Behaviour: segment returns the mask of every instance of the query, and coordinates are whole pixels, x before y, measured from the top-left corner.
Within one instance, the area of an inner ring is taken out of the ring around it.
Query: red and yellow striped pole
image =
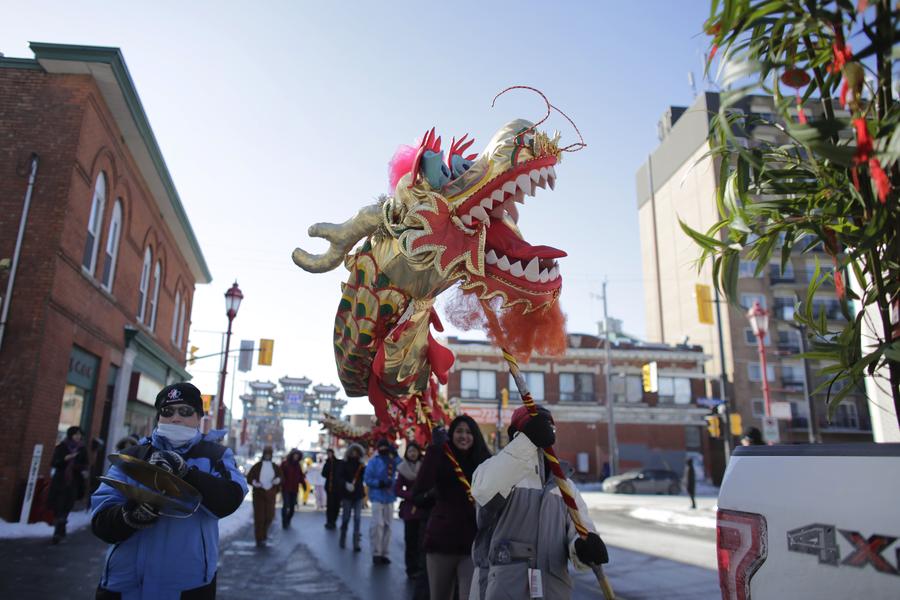
[[[583,523],[571,488],[552,446],[543,449],[544,455],[548,461],[552,472],[577,532],[582,539],[586,538],[590,532]],[[537,415],[537,406],[531,396],[524,378],[520,372],[516,358],[504,349],[502,349],[503,355],[509,366],[510,372],[516,384],[523,402],[532,417]],[[611,586],[603,571],[602,565],[591,566],[607,600],[614,600],[615,596]]]

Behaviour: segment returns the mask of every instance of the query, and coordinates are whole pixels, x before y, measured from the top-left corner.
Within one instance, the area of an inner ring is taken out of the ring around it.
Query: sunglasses
[[[187,405],[180,405],[178,406],[164,406],[159,409],[159,415],[166,418],[171,418],[177,412],[180,417],[187,418],[195,414],[196,410],[192,407]]]

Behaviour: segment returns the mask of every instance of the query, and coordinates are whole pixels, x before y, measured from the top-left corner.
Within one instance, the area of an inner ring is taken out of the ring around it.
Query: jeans
[[[346,498],[341,501],[342,510],[341,519],[341,529],[346,530],[349,524],[351,510],[353,513],[353,534],[355,539],[359,534],[361,519],[361,509],[362,499],[346,499]]]
[[[297,501],[298,494],[289,492],[282,491],[282,506],[281,513],[283,526],[286,527],[290,525],[290,522],[294,514]]]

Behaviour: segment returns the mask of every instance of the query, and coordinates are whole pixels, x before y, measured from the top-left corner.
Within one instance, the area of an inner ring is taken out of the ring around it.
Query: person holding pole
[[[472,475],[471,493],[478,506],[478,532],[471,552],[476,568],[469,597],[481,600],[548,598],[565,600],[571,597],[572,582],[568,574],[568,560],[580,571],[609,562],[607,549],[593,527],[583,500],[571,480],[567,480],[583,524],[589,529],[586,536],[579,535],[553,474],[544,449],[552,446],[556,438],[552,415],[545,407],[537,406],[537,414],[532,416],[527,405],[514,410],[508,432],[510,441],[500,453],[482,463]]]

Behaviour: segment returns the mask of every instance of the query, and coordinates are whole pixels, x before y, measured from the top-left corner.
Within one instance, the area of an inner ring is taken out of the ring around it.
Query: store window
[[[491,400],[495,399],[497,394],[496,387],[496,372],[485,370],[471,370],[465,369],[461,371],[461,398]]]
[[[536,401],[544,401],[544,372],[522,372],[532,397]],[[508,379],[508,387],[510,394],[511,400],[520,401],[521,397],[511,374]]]
[[[611,380],[614,403],[637,403],[643,401],[643,393],[641,376],[623,375],[616,376],[614,375]]]
[[[684,377],[658,377],[658,396],[660,404],[679,404],[686,405],[691,403],[691,391],[690,378]]]
[[[63,439],[68,428],[72,426],[80,426],[87,435],[90,430],[91,415],[94,394],[99,366],[99,358],[74,345],[70,354],[68,371],[62,401],[58,423],[58,441]]]
[[[586,402],[591,402],[595,400],[594,391],[594,374],[590,373],[560,373],[559,377],[560,393],[560,401],[565,402],[571,401]]]

